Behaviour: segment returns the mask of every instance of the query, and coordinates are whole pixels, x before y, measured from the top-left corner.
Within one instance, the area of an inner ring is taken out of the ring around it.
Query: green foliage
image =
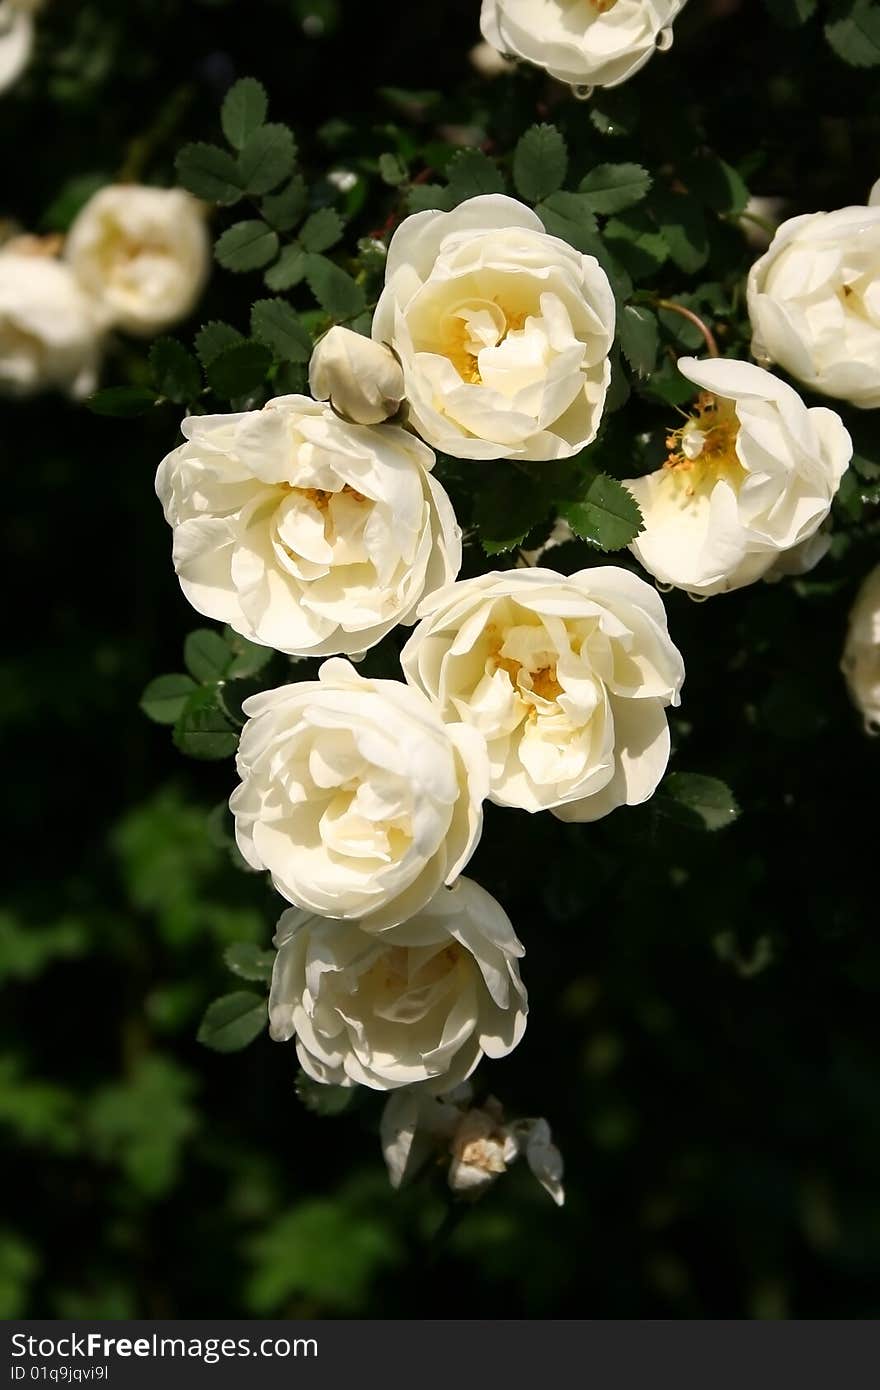
[[[590,483],[583,500],[562,506],[561,512],[577,536],[604,551],[621,549],[635,539],[642,527],[641,511],[631,493],[614,478],[600,474]]]
[[[185,1144],[195,1128],[194,1087],[192,1080],[174,1061],[157,1053],[138,1062],[130,1078],[124,1082],[109,1084],[95,1094],[84,1117],[85,1127],[99,1159],[118,1166],[133,1189],[149,1200],[161,1198],[175,1183],[180,1169]]]
[[[243,340],[224,348],[212,357],[206,368],[206,376],[209,386],[222,401],[229,401],[254,392],[261,386],[272,363],[272,353],[261,343]]]
[[[261,300],[254,304],[251,311],[251,333],[253,338],[271,350],[276,360],[291,362],[307,362],[311,356],[312,342],[310,335],[292,308],[286,301],[277,298]]]
[[[874,0],[834,0],[829,20],[825,27],[825,33],[829,43],[836,54],[847,63],[858,68],[880,66],[880,5]]]
[[[86,403],[88,407],[94,414],[122,419],[132,419],[147,413],[156,402],[155,392],[149,388],[137,386],[115,386],[101,389],[89,397]]]
[[[518,193],[529,202],[538,203],[561,188],[566,176],[568,165],[568,153],[564,138],[553,125],[534,125],[520,139],[514,152],[513,171],[514,182]]]
[[[211,1003],[205,1013],[198,1031],[198,1041],[216,1052],[226,1053],[238,1051],[250,1044],[265,1029],[267,1013],[265,1000],[251,991],[236,991],[217,999]]]
[[[223,959],[230,971],[244,979],[251,981],[266,982],[270,981],[275,957],[273,951],[264,951],[252,943],[238,942],[228,946],[224,952]]]
[[[249,219],[235,224],[222,233],[215,246],[215,254],[218,261],[225,269],[238,272],[250,271],[264,267],[277,255],[279,248],[278,234],[261,220]]]
[[[154,678],[145,689],[141,698],[140,707],[149,718],[157,723],[171,725],[175,724],[183,712],[189,697],[196,689],[195,682],[188,676],[182,673],[161,676]]]
[[[618,327],[621,348],[631,368],[641,377],[648,376],[655,368],[659,344],[659,330],[656,315],[646,308],[628,304],[623,309]]]
[[[673,772],[665,778],[652,803],[654,814],[670,819],[679,825],[714,831],[730,825],[739,815],[739,807],[729,788],[720,780],[702,775]]]
[[[242,78],[231,87],[224,100],[221,112],[221,120],[224,134],[231,145],[237,150],[242,150],[249,140],[264,123],[268,112],[268,97],[264,87],[253,78]]]
[[[597,214],[613,214],[624,210],[643,200],[651,187],[651,176],[639,164],[603,164],[595,166],[581,181],[578,191],[583,195],[588,206]]]
[[[447,166],[448,188],[450,206],[454,206],[472,197],[506,191],[504,179],[495,162],[480,150],[468,149],[455,154]]]
[[[201,388],[201,375],[197,361],[175,338],[158,338],[151,348],[149,358],[155,385],[159,394],[176,403],[187,404],[197,397]]]

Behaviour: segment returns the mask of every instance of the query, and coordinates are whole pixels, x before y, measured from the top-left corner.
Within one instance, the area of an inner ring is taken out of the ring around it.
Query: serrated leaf
[[[605,551],[619,550],[628,545],[642,530],[642,516],[634,497],[619,481],[605,474],[599,474],[591,483],[584,498],[579,502],[565,504],[559,509],[577,536]]]
[[[256,302],[251,309],[251,333],[253,338],[270,349],[277,360],[298,363],[307,362],[311,355],[313,345],[310,335],[291,306],[283,299],[265,299]]]
[[[174,727],[174,743],[183,753],[200,760],[215,760],[229,757],[236,751],[238,735],[217,703],[217,691],[210,687],[199,687],[190,696]]]
[[[639,202],[647,195],[652,183],[651,176],[642,166],[630,163],[596,165],[582,180],[578,189],[595,213],[606,215],[617,213]]]
[[[356,1096],[357,1087],[345,1087],[317,1082],[303,1072],[299,1072],[295,1084],[296,1094],[306,1109],[315,1114],[326,1117],[341,1114],[350,1106]]]
[[[269,263],[278,254],[279,242],[277,233],[261,220],[254,219],[237,223],[222,233],[215,244],[215,257],[225,269],[239,273],[261,268]]]
[[[268,109],[268,97],[262,84],[252,77],[245,77],[236,82],[227,93],[221,109],[221,124],[227,140],[237,150],[241,150],[248,140],[264,123]]]
[[[654,273],[668,258],[669,252],[664,238],[658,227],[639,208],[609,220],[604,231],[605,239],[614,254],[621,262],[626,270],[637,280]]]
[[[296,160],[296,146],[292,132],[287,126],[272,123],[261,126],[246,142],[239,155],[238,164],[241,183],[245,191],[252,196],[259,196],[269,193],[291,174]]]
[[[186,673],[160,675],[148,683],[142,695],[139,704],[140,708],[153,722],[164,725],[174,725],[182,713],[188,698],[197,688],[194,681]]]
[[[495,162],[480,150],[471,149],[458,152],[447,165],[448,191],[453,206],[473,197],[486,194],[501,193],[505,191],[504,180]]]
[[[245,395],[255,390],[263,383],[272,363],[272,355],[266,347],[259,343],[243,340],[222,350],[210,363],[206,369],[208,384],[216,394],[226,400]]]
[[[232,660],[232,654],[229,647],[220,634],[210,629],[197,629],[186,636],[184,647],[184,660],[188,670],[194,679],[202,683],[215,683],[223,679],[227,672]]]
[[[591,248],[596,235],[597,227],[595,215],[581,195],[562,191],[555,193],[537,205],[536,210],[548,233],[566,241],[577,249],[586,253]]]
[[[191,143],[183,147],[177,155],[175,167],[180,184],[196,196],[206,201],[228,206],[238,201],[245,191],[238,163],[232,155],[218,146],[204,143]]]
[[[309,254],[306,263],[306,279],[313,293],[321,306],[331,318],[338,321],[353,318],[364,310],[366,301],[363,289],[355,280],[333,262],[320,255]]]
[[[730,825],[739,815],[740,809],[734,795],[723,781],[699,774],[671,773],[663,780],[652,801],[652,810],[658,815],[682,825],[714,831]]]
[[[150,351],[149,359],[156,387],[161,395],[179,404],[188,404],[198,396],[202,384],[199,364],[181,343],[169,336],[155,341]]]
[[[240,977],[255,982],[266,982],[270,980],[276,955],[275,951],[263,950],[253,944],[239,941],[228,946],[223,953],[224,962],[229,970]]]
[[[308,196],[306,185],[301,175],[295,175],[281,191],[275,194],[270,194],[263,198],[260,207],[263,217],[278,231],[289,231],[299,222],[306,209]]]
[[[641,377],[647,377],[655,368],[659,346],[659,330],[656,315],[642,306],[626,305],[619,317],[618,330],[621,349],[631,368]]]
[[[243,335],[233,327],[221,321],[212,321],[202,327],[196,335],[195,344],[198,356],[204,367],[208,367],[219,354],[227,348],[244,341]]]
[[[274,654],[273,649],[253,642],[228,627],[224,630],[224,638],[234,656],[228,674],[232,678],[245,678],[254,676],[269,664]]]
[[[264,281],[269,289],[280,291],[291,288],[302,282],[305,277],[307,268],[307,255],[299,245],[292,245],[284,248],[277,262],[264,274]]]
[[[552,480],[550,472],[529,473],[513,467],[508,461],[501,461],[481,467],[480,487],[476,495],[474,517],[481,544],[486,554],[492,556],[506,552],[520,545],[530,531],[547,517],[552,499]]]
[[[316,211],[309,216],[301,229],[299,239],[306,252],[320,253],[336,245],[343,235],[344,225],[342,219],[333,208],[323,208]]]
[[[454,201],[448,188],[435,184],[414,185],[408,190],[406,198],[407,209],[409,213],[413,214],[424,211],[435,210],[448,211],[452,209]]]
[[[519,139],[515,150],[513,164],[513,176],[516,189],[523,198],[532,203],[537,203],[559,190],[564,182],[568,165],[568,154],[565,139],[554,125],[540,124],[532,127]]]
[[[196,1037],[199,1042],[217,1052],[228,1053],[238,1051],[249,1045],[266,1027],[268,1016],[266,999],[251,991],[238,991],[220,997],[210,1004],[203,1017]]]
[[[705,217],[701,206],[692,196],[658,188],[652,200],[652,208],[672,259],[679,268],[691,274],[700,269],[707,261],[709,254],[709,243]]]
[[[829,20],[825,27],[825,35],[832,49],[839,57],[852,66],[862,68],[880,65],[880,5],[871,0],[838,0],[832,7]]]
[[[406,166],[398,155],[390,152],[386,152],[380,155],[378,163],[380,177],[384,183],[392,187],[397,187],[406,181],[408,171]]]

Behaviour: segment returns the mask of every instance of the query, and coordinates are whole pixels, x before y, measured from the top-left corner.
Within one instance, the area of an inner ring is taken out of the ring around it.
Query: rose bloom
[[[805,214],[782,223],[765,254],[752,266],[748,281],[748,307],[753,332],[752,353],[761,361],[774,362],[815,391],[866,408],[880,407],[880,207],[851,206],[829,213]]]
[[[700,361],[685,357],[677,363],[682,374],[703,389],[694,414],[666,439],[670,452],[662,468],[626,484],[640,505],[645,527],[629,548],[656,580],[705,596],[742,587],[772,572],[782,553],[796,550],[816,534],[825,521],[852,454],[852,442],[837,413],[820,406],[808,410],[794,390],[772,374],[746,362],[719,359]],[[823,553],[821,543],[796,555],[794,573],[806,568]]]
[[[96,388],[102,345],[102,334],[97,307],[88,295],[84,293],[66,265],[44,254],[22,253],[12,248],[0,250],[0,392],[11,395],[29,395],[43,389],[57,388],[76,398],[84,397]]]
[[[34,16],[44,0],[0,0],[0,94],[11,87],[27,68],[32,54],[34,42]]]
[[[673,40],[668,28],[684,5],[684,0],[483,0],[480,24],[485,39],[500,52],[545,69],[553,77],[567,84],[612,87],[624,82],[646,64],[656,49],[667,49]]]
[[[290,909],[281,916],[275,940],[278,951],[273,971],[269,1008],[271,1037],[282,1042],[296,1035],[298,1056],[304,1070],[317,1081],[346,1086],[358,1084],[385,1091],[419,1082],[429,1090],[448,1089],[469,1077],[484,1055],[495,1058],[507,1055],[518,1044],[526,1026],[527,998],[517,963],[524,951],[507,916],[496,900],[472,881],[461,877],[452,889],[442,888],[407,921],[378,936],[356,923],[333,921]]]
[[[315,399],[329,402],[337,413],[349,421],[364,424],[378,424],[396,414],[404,395],[403,375],[399,363],[387,347],[339,325],[333,327],[320,339],[312,355],[309,370],[309,387]]]
[[[616,305],[606,276],[596,260],[546,232],[537,214],[510,197],[491,195],[471,198],[452,212],[422,212],[406,218],[391,240],[386,265],[386,283],[373,319],[372,337],[392,346],[403,367],[411,426],[430,444],[457,458],[543,460],[573,455],[596,437],[610,377],[608,355],[614,335]]]
[[[156,475],[156,490],[174,534],[173,560],[184,594],[200,613],[227,623],[247,638],[290,654],[363,653],[400,622],[412,621],[420,597],[455,579],[461,560],[460,533],[447,495],[431,475],[434,454],[409,433],[390,425],[367,427],[344,423],[329,407],[298,395],[271,399],[262,410],[228,415],[190,417],[181,425],[186,442],[166,457]]]
[[[842,665],[852,700],[864,718],[866,731],[872,733],[880,733],[880,564],[869,573],[860,588],[850,614]]]
[[[453,883],[473,853],[482,830],[482,803],[489,788],[485,746],[477,732],[463,724],[444,725],[425,697],[397,681],[364,679],[343,659],[324,662],[317,681],[299,682],[253,696],[243,706],[247,719],[236,759],[241,783],[230,799],[239,849],[252,868],[269,870],[275,888],[293,904],[323,915],[357,920],[362,929],[381,931],[420,911],[441,885]]]
[[[185,191],[128,184],[103,187],[83,207],[69,231],[64,254],[81,285],[101,302],[109,324],[135,335],[153,336],[188,316],[202,293],[210,268],[210,246],[204,206]]]
[[[684,670],[680,655],[669,638],[663,601],[652,587],[623,569],[607,565],[565,577],[542,567],[490,573],[443,589],[419,609],[422,619],[400,656],[407,680],[432,700],[445,720],[465,720],[486,738],[489,753],[492,801],[532,812],[549,809],[566,821],[594,821],[621,805],[642,803],[653,793],[668,763],[670,744],[665,707],[678,704]]]
[[[553,1143],[549,1123],[541,1117],[506,1122],[503,1109],[496,1097],[490,1096],[478,1107],[472,1105],[472,1087],[468,1082],[439,1097],[420,1085],[394,1091],[385,1104],[379,1130],[390,1183],[395,1189],[414,1178],[431,1158],[449,1160],[448,1180],[451,1191],[472,1199],[481,1196],[520,1156],[524,1156],[534,1176],[559,1206],[564,1204],[562,1155]]]

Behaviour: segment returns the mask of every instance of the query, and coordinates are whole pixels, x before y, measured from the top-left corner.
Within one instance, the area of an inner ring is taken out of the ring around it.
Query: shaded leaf
[[[292,245],[284,248],[277,262],[264,274],[264,281],[269,289],[280,291],[291,288],[302,282],[305,277],[307,268],[307,255],[299,245]]]
[[[195,346],[200,360],[205,368],[227,348],[244,341],[243,335],[233,327],[221,321],[212,321],[202,327],[196,335]]]
[[[653,811],[658,815],[682,825],[714,831],[731,824],[739,815],[740,809],[731,791],[722,780],[702,775],[676,772],[668,775],[662,782],[651,803]]]
[[[264,86],[254,78],[246,77],[236,82],[227,93],[221,109],[221,124],[227,140],[237,150],[241,150],[248,140],[264,123],[268,109],[268,99]]]
[[[176,339],[165,337],[155,341],[150,351],[149,359],[156,387],[160,394],[177,403],[186,404],[194,400],[201,390],[202,380],[198,362]]]
[[[308,196],[306,185],[301,175],[295,175],[279,193],[266,195],[261,201],[260,209],[265,220],[278,231],[288,231],[296,225],[306,210]]]
[[[198,688],[190,676],[180,673],[159,676],[150,681],[143,693],[139,702],[141,710],[152,720],[158,724],[169,725],[175,724],[182,713],[189,697]]]
[[[292,132],[286,125],[270,123],[259,128],[248,138],[239,155],[238,166],[241,183],[245,191],[253,196],[259,196],[270,192],[291,174],[296,160],[296,146]]]
[[[634,497],[619,481],[605,474],[599,474],[591,483],[583,500],[561,506],[561,513],[569,523],[576,535],[603,550],[610,551],[625,548],[642,530],[642,516]]]
[[[215,683],[223,679],[231,663],[232,654],[228,645],[218,633],[210,629],[199,629],[187,634],[184,645],[184,658],[187,668],[194,679],[202,683]]]
[[[627,304],[620,315],[618,327],[620,345],[624,355],[631,368],[641,377],[647,376],[655,368],[659,344],[659,330],[656,315],[646,308]]]
[[[118,386],[101,389],[86,399],[85,405],[94,414],[125,419],[135,418],[146,413],[156,403],[156,393],[153,389],[137,386]]]
[[[245,191],[241,172],[235,158],[220,147],[204,143],[191,143],[182,148],[176,158],[175,167],[180,184],[194,195],[206,201],[230,206],[240,199]]]
[[[277,360],[293,362],[308,362],[312,351],[312,338],[291,306],[285,300],[275,298],[257,301],[251,308],[251,333],[253,338],[270,349]]]
[[[261,344],[244,339],[224,349],[208,364],[206,372],[209,385],[216,394],[227,400],[247,394],[262,384],[272,363],[272,356],[268,349]]]
[[[241,1050],[250,1044],[267,1026],[267,1004],[264,998],[251,991],[236,991],[214,1000],[206,1010],[197,1034],[199,1042],[217,1052],[229,1053]]]
[[[532,126],[520,139],[515,150],[513,164],[513,177],[516,188],[520,195],[529,202],[536,203],[559,190],[564,182],[568,165],[568,154],[565,140],[555,126],[546,124]]]
[[[243,272],[261,268],[269,263],[278,254],[279,242],[277,233],[261,220],[254,219],[236,223],[221,234],[215,245],[215,257],[225,269],[236,272]]]
[[[341,216],[333,208],[321,208],[309,216],[300,231],[300,242],[307,252],[320,253],[336,245],[342,237],[344,226]]]
[[[321,307],[335,320],[343,320],[353,318],[364,310],[366,301],[363,289],[352,277],[334,263],[320,255],[310,254],[306,260],[306,279]]]
[[[579,183],[579,191],[585,198],[591,209],[596,213],[607,215],[619,212],[641,201],[649,191],[652,181],[648,172],[641,165],[630,163],[596,165]]]
[[[453,206],[478,195],[505,192],[504,180],[495,162],[479,150],[471,149],[458,152],[449,163],[447,168],[448,190]]]
[[[174,727],[174,743],[184,753],[199,760],[215,760],[229,757],[235,752],[238,742],[238,735],[217,703],[217,692],[209,687],[200,687],[190,696]]]
[[[271,978],[276,953],[271,950],[263,950],[254,944],[243,942],[238,942],[227,946],[223,955],[224,961],[229,970],[240,977],[255,982],[268,982]]]

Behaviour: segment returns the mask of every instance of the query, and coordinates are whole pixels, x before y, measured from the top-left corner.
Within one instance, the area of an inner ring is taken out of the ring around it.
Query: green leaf
[[[264,88],[255,78],[245,77],[236,82],[227,93],[221,109],[221,124],[227,140],[237,150],[241,150],[248,140],[264,123],[268,109],[268,98]]]
[[[520,470],[504,459],[494,463],[482,465],[479,489],[476,496],[474,517],[483,549],[488,556],[496,555],[519,546],[530,531],[547,517],[552,501],[551,474]]]
[[[333,262],[320,255],[308,254],[306,264],[306,278],[313,293],[323,309],[335,320],[351,319],[364,310],[366,301],[363,289],[355,280]]]
[[[723,828],[735,821],[740,812],[737,801],[726,784],[718,779],[698,774],[672,773],[665,778],[653,799],[652,806],[655,813],[678,824],[713,831]]]
[[[197,360],[175,339],[168,337],[156,339],[150,351],[149,359],[156,387],[160,394],[176,403],[188,404],[198,396],[202,385],[201,374]]]
[[[257,301],[251,309],[251,333],[253,338],[270,349],[277,360],[292,362],[307,362],[311,355],[313,343],[310,335],[291,306],[284,300],[275,298]]]
[[[296,174],[291,180],[278,194],[270,194],[263,198],[260,207],[263,216],[277,231],[289,231],[299,222],[305,211],[308,197],[306,185],[301,175]]]
[[[298,1097],[307,1110],[314,1114],[326,1117],[338,1115],[346,1111],[356,1097],[357,1088],[320,1083],[301,1071],[296,1078],[295,1088]]]
[[[253,642],[227,627],[224,632],[224,637],[233,654],[233,660],[227,674],[233,678],[246,678],[258,674],[271,660],[274,654],[273,649]]]
[[[829,20],[825,27],[825,35],[834,52],[849,65],[861,68],[880,65],[880,5],[871,0],[838,0],[832,7]]]
[[[576,535],[603,550],[610,551],[624,548],[637,536],[642,528],[641,512],[632,494],[617,480],[605,474],[599,474],[591,483],[583,500],[561,506],[561,513],[568,521]]]
[[[338,243],[343,234],[344,226],[342,219],[333,208],[322,208],[311,214],[306,221],[300,231],[300,242],[307,252],[319,253],[329,249]]]
[[[185,708],[188,698],[197,688],[190,676],[181,673],[164,675],[155,678],[146,686],[140,701],[140,708],[152,721],[164,725],[171,725],[175,724]]]
[[[596,165],[579,183],[579,191],[586,199],[588,204],[595,213],[606,215],[617,213],[641,201],[651,188],[651,176],[642,166],[630,163]]]
[[[378,163],[380,176],[384,183],[392,187],[397,187],[407,180],[407,168],[399,156],[390,152],[386,152],[380,155]]]
[[[535,208],[549,233],[562,239],[583,252],[591,251],[597,228],[596,219],[586,200],[579,193],[555,192]]]
[[[307,268],[307,255],[299,245],[290,245],[283,249],[277,262],[264,274],[264,281],[269,289],[280,291],[299,285],[305,277]]]
[[[212,321],[202,327],[197,334],[195,342],[196,350],[202,365],[206,368],[227,348],[244,341],[243,335],[233,327],[221,321]]]
[[[266,347],[259,343],[243,340],[224,349],[207,365],[206,372],[209,386],[219,396],[227,400],[250,393],[262,385],[272,364],[272,355]]]
[[[618,331],[621,349],[631,368],[641,377],[646,377],[655,368],[659,346],[659,330],[656,315],[646,308],[640,306],[626,305],[619,318]]]
[[[244,190],[241,172],[235,158],[226,151],[217,146],[204,143],[191,143],[182,148],[176,158],[175,167],[180,184],[200,199],[222,205],[233,205],[243,196]]]
[[[184,645],[184,659],[188,670],[194,679],[202,683],[216,683],[225,677],[232,660],[232,654],[229,647],[220,634],[210,629],[198,629],[187,635]]]
[[[250,1044],[267,1026],[267,1004],[264,998],[251,991],[236,991],[214,1000],[205,1012],[197,1034],[197,1041],[219,1053],[229,1053],[241,1050]]]
[[[815,12],[817,5],[817,0],[764,0],[772,17],[783,27],[794,28],[804,24]]]
[[[200,687],[190,696],[174,727],[174,743],[183,753],[200,760],[217,760],[231,756],[237,748],[238,735],[217,703],[217,691],[210,687]]]
[[[226,948],[223,955],[224,961],[229,970],[240,977],[255,982],[266,982],[270,980],[275,959],[275,952],[261,949],[252,943],[238,942],[230,945]]]
[[[296,160],[296,146],[293,135],[288,127],[280,124],[262,125],[246,142],[239,156],[238,165],[241,182],[245,191],[252,196],[259,196],[270,192],[291,174]]]
[[[236,272],[243,272],[261,268],[269,263],[278,254],[279,242],[277,233],[261,220],[254,219],[237,223],[222,233],[215,245],[215,257],[225,269]]]
[[[408,190],[406,198],[407,210],[410,214],[432,210],[448,211],[453,207],[454,201],[449,189],[437,184],[414,185]]]
[[[604,236],[615,256],[619,258],[625,269],[637,280],[654,273],[667,260],[669,253],[668,248],[661,232],[642,210],[637,209],[609,220],[605,228]]]
[[[505,191],[504,180],[495,162],[478,149],[467,149],[458,152],[447,166],[448,190],[453,206],[473,197],[485,194],[501,193]]]
[[[695,197],[719,213],[740,213],[745,207],[749,198],[749,191],[743,179],[734,168],[715,155],[706,154],[696,156],[683,162],[681,169],[682,178],[688,189]]]
[[[568,154],[565,140],[555,126],[548,124],[540,124],[532,127],[520,138],[515,150],[513,164],[513,176],[516,189],[523,198],[533,203],[539,202],[560,189],[565,179],[568,165]]]
[[[681,194],[665,189],[658,189],[652,200],[652,207],[672,260],[680,269],[691,274],[698,270],[706,263],[709,253],[709,242],[704,214],[699,202],[688,194]]]
[[[156,392],[150,388],[135,386],[118,386],[101,389],[86,399],[85,403],[88,409],[96,415],[128,419],[135,418],[148,412],[156,402]]]

